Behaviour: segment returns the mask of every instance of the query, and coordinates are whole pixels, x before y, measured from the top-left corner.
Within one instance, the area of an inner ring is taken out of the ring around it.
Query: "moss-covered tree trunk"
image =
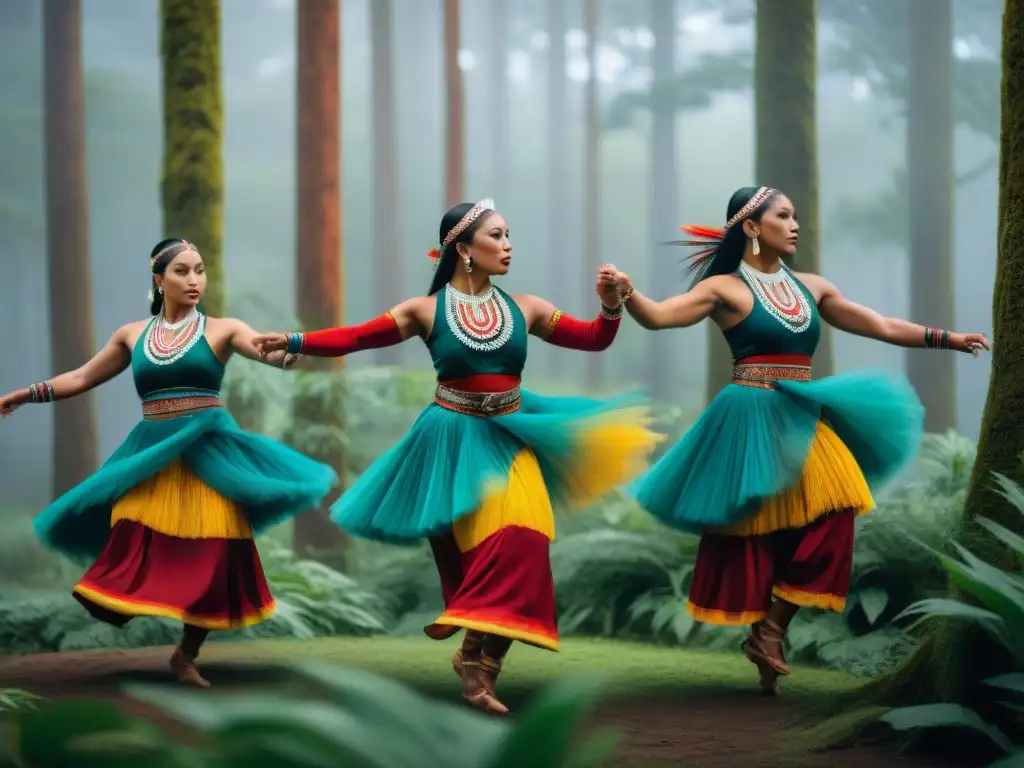
[[[49,302],[51,365],[55,373],[75,369],[87,361],[95,352],[92,300],[91,263],[89,249],[89,197],[86,162],[82,56],[82,0],[46,0],[43,12],[44,62],[46,206],[49,274]],[[94,395],[90,393],[56,404],[53,422],[53,489],[56,496],[62,494],[89,476],[98,466],[98,426]]]
[[[400,249],[401,216],[396,216],[396,211],[401,209],[398,190],[398,177],[393,40],[393,0],[375,0],[371,4],[372,89],[373,182],[374,188],[373,213],[373,232],[374,250],[373,271],[375,312],[383,312],[403,300],[402,287],[403,270],[399,259]],[[381,365],[394,365],[400,362],[404,345],[398,345],[375,350],[375,362]]]
[[[679,291],[674,288],[679,269],[676,255],[661,244],[677,235],[679,208],[676,128],[677,106],[667,92],[676,75],[677,0],[649,0],[647,10],[654,36],[651,63],[655,96],[651,101],[651,123],[649,143],[650,161],[649,169],[650,189],[649,212],[651,241],[648,254],[647,288],[655,299],[662,300]],[[677,354],[679,341],[672,333],[648,333],[646,379],[654,396],[667,402],[678,395],[677,383],[673,379],[673,360]]]
[[[546,258],[549,286],[557,303],[567,308],[576,279],[570,257],[570,232],[563,207],[573,196],[569,145],[570,105],[565,38],[569,28],[569,7],[565,0],[547,0],[546,22],[550,40],[547,52],[547,99],[545,114],[546,133],[547,217],[547,249]],[[536,351],[530,350],[531,359],[538,355],[543,356],[548,375],[554,378],[566,369],[566,360],[562,350],[546,344]]]
[[[297,4],[297,255],[297,308],[303,329],[334,328],[344,322],[341,202],[340,31],[341,20],[338,0],[305,0]],[[295,520],[293,548],[301,556],[321,555],[333,565],[342,567],[346,537],[328,518],[326,504],[334,499],[327,499],[324,508],[303,513]],[[319,394],[315,388],[295,399],[296,419],[298,423],[343,426],[343,414],[331,404],[335,399]],[[344,477],[344,456],[339,444],[314,457],[332,466]],[[307,368],[328,374],[341,368],[342,359],[321,358],[307,360]]]
[[[465,165],[464,99],[462,74],[458,59],[461,33],[461,0],[444,0],[443,11],[444,37],[444,63],[446,104],[445,203],[449,207],[464,201]]]
[[[1011,557],[972,521],[983,515],[1023,535],[1024,529],[1020,516],[992,486],[992,472],[999,472],[1024,484],[1021,456],[1024,451],[1024,220],[1019,213],[1024,209],[1024,0],[1007,0],[1003,20],[1003,61],[998,252],[993,302],[992,370],[974,469],[966,503],[964,540],[976,553],[1008,568],[1015,566]],[[887,703],[917,703],[954,700],[988,709],[996,702],[990,691],[980,692],[969,685],[993,669],[989,666],[1005,658],[984,635],[969,631],[963,623],[934,621],[920,649],[902,668],[875,688]],[[992,718],[1008,717],[1012,712],[1002,706],[986,712]]]
[[[585,308],[588,300],[596,302],[595,295],[584,287],[595,283],[597,268],[602,260],[601,209],[601,122],[597,71],[600,9],[599,0],[584,0],[583,21],[590,75],[585,83],[584,102],[584,151],[583,164],[584,186],[583,234],[582,283]],[[586,359],[586,386],[598,389],[603,381],[603,355],[587,354]]]
[[[907,102],[907,148],[910,269],[910,319],[925,325],[952,328],[955,324],[953,276],[954,198],[953,101],[953,0],[929,0],[926,23],[909,23]],[[955,360],[952,355],[907,350],[907,374],[926,408],[925,429],[931,432],[943,432],[956,426],[956,393]]]
[[[219,0],[161,0],[160,7],[163,78],[163,107],[164,149],[161,193],[164,236],[184,238],[196,244],[204,259],[208,280],[202,309],[211,316],[224,316],[225,298],[223,280],[223,203],[224,193],[222,147],[223,117],[220,44],[221,10]]]

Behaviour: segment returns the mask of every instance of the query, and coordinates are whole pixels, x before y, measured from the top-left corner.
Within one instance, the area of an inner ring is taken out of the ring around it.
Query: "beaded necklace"
[[[812,316],[811,308],[804,293],[785,265],[781,266],[778,272],[770,274],[761,272],[740,261],[739,271],[764,309],[782,325],[794,333],[804,332],[809,326]]]
[[[499,349],[507,343],[511,337],[513,329],[513,316],[507,301],[492,285],[483,294],[475,295],[465,294],[448,284],[445,299],[445,315],[448,327],[456,338],[464,345],[476,351],[491,351]]]
[[[186,317],[176,323],[169,323],[162,312],[148,327],[144,339],[144,351],[148,360],[157,365],[169,365],[183,357],[202,337],[205,331],[205,316],[194,309]],[[170,341],[165,341],[165,334],[168,330],[173,333]]]

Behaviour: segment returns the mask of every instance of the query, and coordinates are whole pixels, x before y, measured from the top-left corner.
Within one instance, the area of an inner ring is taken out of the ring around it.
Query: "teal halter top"
[[[200,315],[198,324],[192,337],[182,348],[167,356],[156,354],[147,342],[157,318],[152,319],[133,347],[131,366],[134,384],[138,395],[144,401],[195,395],[207,396],[219,394],[226,367],[215,355],[205,337],[206,315]]]
[[[438,381],[448,381],[477,375],[492,374],[521,377],[527,355],[528,331],[524,315],[512,298],[495,286],[492,301],[479,302],[479,297],[470,297],[445,285],[437,294],[432,330],[426,341]],[[470,330],[459,322],[459,311],[473,313]]]
[[[766,300],[759,297],[757,288],[741,273],[737,273],[754,295],[753,308],[749,315],[736,325],[723,332],[735,360],[757,355],[800,355],[813,356],[820,338],[821,328],[820,317],[813,295],[787,268],[783,266],[792,282],[800,290],[810,312],[810,320],[803,329],[797,329],[777,318],[765,305]]]

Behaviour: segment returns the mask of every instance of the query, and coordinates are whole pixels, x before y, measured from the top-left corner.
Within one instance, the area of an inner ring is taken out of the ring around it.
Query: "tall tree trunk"
[[[446,100],[446,117],[445,192],[446,204],[450,207],[464,201],[465,169],[465,140],[463,83],[459,59],[461,19],[461,0],[444,0],[443,12],[444,28],[444,61]]]
[[[303,328],[310,329],[340,326],[343,321],[343,293],[340,164],[340,16],[338,0],[300,0],[297,9],[297,101],[298,120],[297,141],[297,278],[299,318]],[[332,565],[343,566],[345,535],[328,519],[326,508],[307,512],[295,519],[293,549],[300,555],[329,551]],[[297,398],[295,406],[298,422],[342,426],[343,416],[320,387]],[[337,445],[314,457],[332,466],[344,477],[344,455]],[[308,367],[326,373],[341,368],[342,360],[337,358],[310,359]]]
[[[953,0],[929,0],[927,23],[909,24],[907,115],[907,156],[910,222],[910,318],[916,322],[949,329],[955,325],[955,301],[953,284],[954,176],[952,74]],[[953,354],[918,352],[907,353],[907,372],[926,409],[925,429],[931,432],[943,432],[956,426],[955,360]]]
[[[1003,15],[1003,73],[1001,107],[998,252],[993,300],[992,368],[974,468],[965,505],[964,538],[969,548],[986,559],[1011,570],[1016,566],[1011,556],[973,522],[976,517],[987,517],[1024,536],[1022,518],[992,485],[992,472],[999,472],[1019,483],[1024,483],[1021,455],[1024,451],[1024,223],[1019,212],[1024,209],[1024,1],[1008,0]],[[977,707],[990,721],[1017,731],[1020,727],[1004,721],[1013,711],[998,704],[990,689],[979,691],[971,683],[997,671],[992,669],[993,660],[1001,659],[1001,653],[987,637],[966,628],[962,622],[934,621],[915,656],[874,688],[886,703],[925,703],[933,701],[957,701]]]
[[[161,52],[163,67],[163,106],[164,150],[161,194],[164,234],[171,237],[181,237],[195,243],[203,258],[208,281],[202,309],[211,316],[223,316],[226,310],[223,280],[223,201],[224,193],[222,147],[223,120],[220,35],[221,9],[219,0],[161,0]]]
[[[510,23],[509,0],[491,0],[491,31],[492,37],[490,43],[492,77],[489,90],[491,98],[491,112],[494,125],[494,143],[492,151],[492,194],[502,199],[510,190],[511,150],[510,128],[511,116],[508,68],[509,56],[509,27]]]
[[[549,31],[546,120],[547,124],[547,186],[548,194],[547,217],[547,259],[550,289],[554,293],[555,303],[565,308],[570,307],[575,276],[571,267],[569,237],[565,207],[571,196],[569,153],[568,149],[569,103],[566,45],[565,41],[568,28],[568,4],[563,0],[547,0],[547,24]],[[546,361],[545,368],[553,378],[565,369],[565,359],[560,350],[552,347],[544,350]]]
[[[375,301],[378,311],[382,312],[398,303],[402,297],[402,270],[399,258],[401,217],[394,214],[400,209],[398,188],[393,30],[393,0],[375,0],[370,4],[371,20],[372,74],[373,173],[374,195],[373,220],[374,258],[373,268]],[[394,365],[400,363],[403,345],[375,350],[376,363],[383,365]]]
[[[818,273],[821,268],[819,231],[816,99],[817,71],[816,0],[757,0],[755,72],[756,166],[757,183],[778,189],[793,201],[800,220],[800,249],[793,264],[796,269]],[[821,340],[814,358],[815,375],[830,375],[834,368],[830,330],[823,326]]]
[[[598,52],[600,0],[584,0],[583,17],[589,73],[585,86],[584,109],[585,132],[584,147],[584,182],[583,241],[583,277],[584,297],[593,296],[585,287],[596,282],[597,269],[602,260],[601,211],[601,125],[598,72]],[[603,360],[600,354],[591,353],[586,356],[587,385],[595,389],[601,386],[603,378]]]
[[[672,238],[678,224],[678,196],[676,125],[676,110],[670,100],[659,96],[652,100],[652,117],[650,143],[650,198],[649,205],[651,245],[649,250],[648,283],[656,299],[664,299],[676,291],[672,288],[677,265],[661,243]],[[655,93],[660,94],[674,78],[676,65],[676,0],[649,0],[649,14],[655,37],[652,59]],[[672,335],[655,332],[648,335],[648,351],[647,378],[652,394],[667,401],[676,394],[672,379]]]
[[[47,208],[51,366],[55,372],[73,370],[87,361],[94,352],[92,289],[89,246],[89,194],[87,180],[82,59],[82,0],[45,0],[43,20],[44,43],[46,204]],[[53,491],[58,496],[88,477],[98,467],[98,423],[93,393],[57,403],[53,421]]]

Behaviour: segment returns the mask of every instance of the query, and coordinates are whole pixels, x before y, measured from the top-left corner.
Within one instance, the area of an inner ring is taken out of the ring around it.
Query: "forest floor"
[[[862,742],[825,752],[813,752],[801,747],[800,734],[857,688],[859,681],[839,673],[797,668],[785,681],[783,698],[766,698],[757,690],[755,669],[739,654],[691,651],[605,641],[569,639],[559,655],[519,645],[513,648],[500,682],[501,695],[512,708],[526,704],[533,693],[558,676],[598,672],[608,680],[608,695],[593,717],[596,725],[618,727],[624,736],[612,765],[624,768],[816,768],[820,766],[848,766],[852,768],[948,768],[940,761],[896,755],[890,746]],[[203,651],[199,667],[213,685],[209,693],[266,690],[282,683],[275,666],[290,661],[316,659],[394,676],[426,694],[458,700],[458,688],[448,662],[456,641],[438,644],[419,638],[334,638],[311,641],[269,640],[243,643],[209,642]],[[18,687],[49,698],[87,697],[113,702],[126,713],[142,716],[190,741],[184,727],[164,714],[124,696],[119,687],[127,681],[170,682],[167,662],[171,648],[143,648],[10,657],[0,660],[0,687]]]

